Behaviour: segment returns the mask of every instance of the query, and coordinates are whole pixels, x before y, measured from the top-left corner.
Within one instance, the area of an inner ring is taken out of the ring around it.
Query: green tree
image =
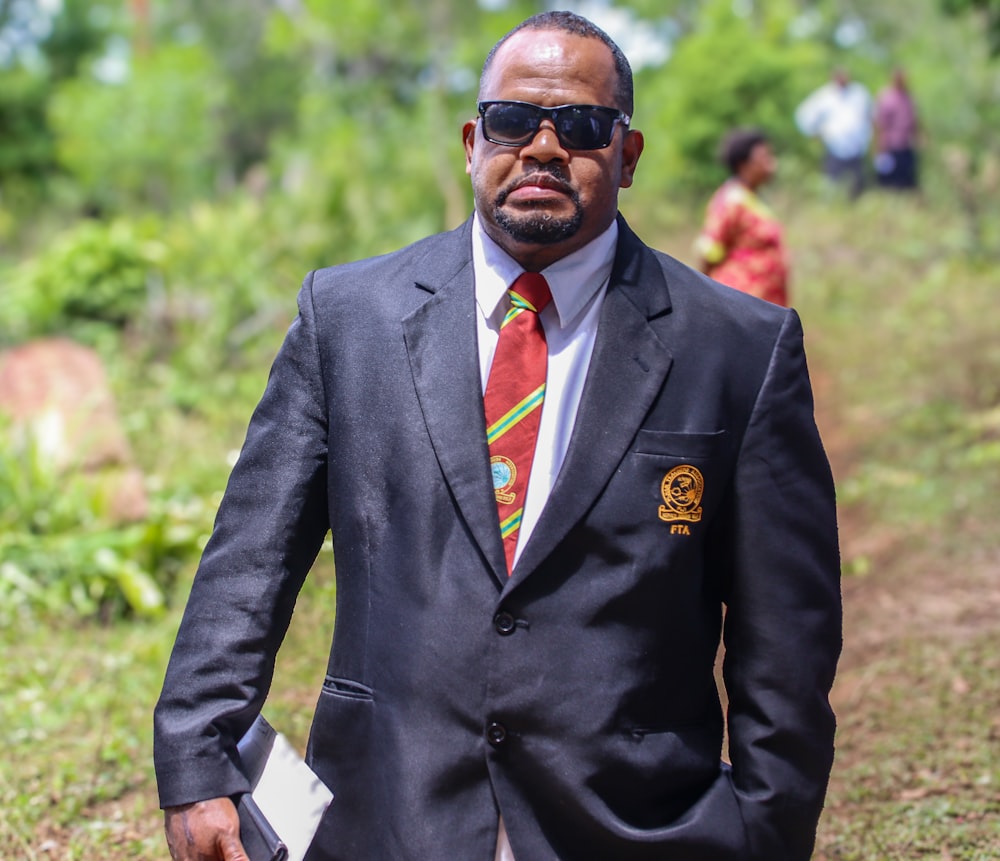
[[[244,0],[238,4],[204,3],[197,0],[175,0],[164,5],[157,31],[170,41],[196,38],[212,61],[223,96],[216,109],[220,126],[219,160],[233,180],[240,181],[249,169],[267,160],[274,135],[293,131],[302,82],[308,71],[304,54],[293,52],[279,53],[274,50],[267,37],[272,16],[285,16],[272,0]]]
[[[385,249],[453,224],[468,214],[471,203],[466,182],[460,132],[463,121],[473,116],[481,62],[497,37],[527,15],[539,10],[539,3],[511,2],[499,11],[486,11],[478,5],[437,0],[419,7],[401,0],[381,4],[377,9],[364,0],[331,4],[304,0],[293,13],[272,16],[269,38],[276,50],[308,56],[309,75],[304,84],[297,133],[283,142],[279,162],[286,188],[298,191],[309,213],[330,227],[327,247],[348,258]]]
[[[59,81],[74,77],[82,71],[86,63],[102,53],[106,49],[109,38],[118,32],[123,22],[118,8],[119,3],[102,0],[63,0],[52,21],[50,33],[40,42],[39,47],[45,58],[49,76],[54,83]]]
[[[48,85],[43,77],[21,68],[16,68],[0,73],[0,182],[6,183],[15,177],[38,179],[53,168],[54,141],[46,120],[46,102],[48,95]]]
[[[99,211],[118,211],[131,206],[151,206],[164,209],[214,193],[218,169],[217,156],[221,134],[217,110],[223,99],[222,89],[209,58],[200,44],[163,46],[146,57],[135,58],[128,78],[120,83],[107,83],[88,75],[71,79],[58,87],[51,101],[49,120],[57,136],[57,152],[60,164],[79,184],[89,203]]]
[[[1000,56],[1000,0],[941,0],[941,5],[945,12],[952,15],[971,14],[978,15],[985,25],[990,52],[994,56]]]
[[[728,128],[754,126],[764,129],[782,153],[801,151],[804,143],[794,126],[793,111],[804,93],[827,75],[825,50],[815,41],[795,36],[791,24],[797,11],[793,3],[778,1],[742,14],[735,12],[732,0],[712,0],[701,7],[691,32],[678,40],[673,57],[663,67],[641,73],[637,81],[638,113],[643,130],[657,133],[650,138],[662,151],[654,154],[673,188],[704,191],[715,185],[725,173],[715,158],[719,141]]]
[[[35,4],[19,4],[10,0],[0,0],[0,79],[0,183],[8,203],[12,195],[20,196],[32,187],[38,187],[56,168],[54,135],[47,118],[48,106],[54,87],[77,74],[87,61],[99,53],[114,29],[113,5],[96,0],[65,0],[54,14]]]

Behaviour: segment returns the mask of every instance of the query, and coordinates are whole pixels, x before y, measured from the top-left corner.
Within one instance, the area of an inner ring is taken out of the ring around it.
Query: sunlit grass
[[[913,636],[851,674],[852,694],[839,708],[838,759],[819,836],[820,857],[833,861],[933,858],[980,859],[996,858],[1000,848],[1000,717],[997,712],[1000,671],[1000,630],[996,629],[970,638]]]

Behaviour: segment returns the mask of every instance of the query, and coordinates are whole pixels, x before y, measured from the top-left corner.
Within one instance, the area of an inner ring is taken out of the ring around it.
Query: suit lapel
[[[590,508],[613,475],[663,384],[672,363],[672,355],[655,330],[655,320],[670,311],[670,303],[664,276],[651,251],[642,244],[621,220],[616,264],[603,305],[596,341],[568,450],[555,485],[507,585],[512,589],[546,558]]]
[[[476,334],[476,314],[468,223],[465,229],[450,233],[452,247],[434,248],[438,253],[425,258],[426,267],[416,276],[417,288],[434,294],[402,321],[407,352],[422,413],[438,462],[463,517],[500,585],[508,581],[495,501],[490,478]]]

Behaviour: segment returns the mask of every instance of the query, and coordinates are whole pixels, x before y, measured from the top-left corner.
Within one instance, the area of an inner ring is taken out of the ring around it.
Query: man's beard
[[[499,227],[512,238],[520,242],[535,244],[554,244],[572,237],[580,228],[583,218],[583,212],[579,206],[575,207],[574,213],[568,217],[558,218],[543,211],[530,212],[523,214],[509,214],[498,205],[494,211],[494,217]]]
[[[507,188],[498,193],[494,203],[493,214],[497,225],[514,240],[525,243],[546,245],[558,243],[575,235],[582,224],[584,213],[576,190],[571,188],[567,183],[566,188],[574,207],[573,213],[566,217],[557,217],[542,209],[511,213],[504,209],[504,204],[513,188]],[[557,171],[548,171],[559,178],[565,180]]]

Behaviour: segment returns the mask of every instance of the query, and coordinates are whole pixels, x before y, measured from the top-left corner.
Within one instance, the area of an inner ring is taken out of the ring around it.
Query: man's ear
[[[463,125],[462,136],[463,134],[463,143],[466,155],[466,173],[471,174],[471,166],[472,154],[475,142],[475,137],[477,122],[476,120],[470,120]]]
[[[622,153],[622,166],[620,188],[626,188],[631,187],[638,162],[644,147],[644,137],[640,131],[629,129],[624,137]]]

